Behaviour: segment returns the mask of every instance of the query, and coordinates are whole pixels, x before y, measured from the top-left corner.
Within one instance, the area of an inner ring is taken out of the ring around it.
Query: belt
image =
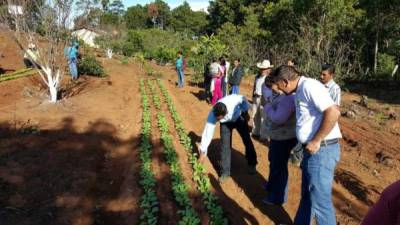
[[[337,139],[324,140],[322,141],[320,146],[323,147],[325,147],[331,145],[337,144],[339,143],[339,139],[335,138]],[[306,147],[307,144],[303,144],[303,147]]]
[[[263,95],[253,94],[253,97],[261,97]]]

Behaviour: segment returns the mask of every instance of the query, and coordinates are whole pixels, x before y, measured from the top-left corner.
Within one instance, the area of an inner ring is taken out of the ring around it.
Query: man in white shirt
[[[338,84],[334,81],[335,71],[335,66],[331,64],[324,64],[323,66],[322,64],[322,69],[320,75],[320,80],[323,85],[328,89],[330,95],[335,103],[339,106],[340,106],[341,96],[341,90]]]
[[[220,127],[222,147],[221,152],[221,175],[219,179],[221,183],[228,177],[230,176],[231,160],[232,129],[236,129],[241,136],[245,149],[245,156],[248,162],[249,169],[249,173],[252,174],[256,173],[257,156],[249,133],[248,124],[249,117],[248,112],[250,106],[245,97],[241,95],[232,94],[234,95],[229,95],[219,100],[209,113],[205,127],[202,136],[201,143],[199,147],[201,156],[199,157],[202,162],[207,154],[208,145],[210,144],[214,134],[216,123],[220,121]]]
[[[270,75],[280,90],[287,94],[296,93],[295,105],[296,107],[296,134],[297,138],[303,145],[305,149],[301,166],[302,170],[302,193],[301,200],[294,224],[297,225],[310,225],[315,216],[317,225],[336,225],[335,211],[332,201],[332,185],[335,167],[340,157],[340,151],[339,140],[342,136],[338,124],[338,119],[340,115],[339,108],[332,99],[326,87],[316,80],[304,77],[293,67],[284,65],[278,68]]]
[[[258,75],[256,76],[253,88],[253,97],[252,114],[253,126],[252,135],[255,137],[260,137],[260,139],[265,139],[269,138],[266,135],[265,127],[263,127],[264,119],[264,112],[263,107],[261,103],[262,97],[262,86],[264,85],[265,79],[270,73],[273,66],[270,62],[269,60],[265,60],[261,63],[257,63],[257,66],[260,71]]]

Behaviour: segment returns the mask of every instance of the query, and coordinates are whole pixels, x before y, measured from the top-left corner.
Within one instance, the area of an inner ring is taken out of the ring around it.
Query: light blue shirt
[[[240,116],[244,112],[248,111],[250,105],[247,100],[245,96],[233,94],[225,97],[217,101],[225,104],[227,108],[227,113],[224,118],[219,121],[220,123],[235,122]],[[203,154],[207,154],[207,150],[209,145],[210,144],[214,134],[216,123],[218,122],[212,110],[211,110],[208,115],[207,121],[203,132],[200,146],[200,150]]]
[[[324,111],[335,104],[327,89],[323,84],[318,81],[314,79],[308,78],[302,76],[299,81],[295,96],[296,116],[297,119],[296,130],[297,137],[299,141],[304,144],[312,140],[319,129],[324,118]],[[335,139],[343,137],[342,136],[337,122],[334,127],[331,131],[325,138],[325,140]]]
[[[176,67],[179,71],[180,70],[183,68],[183,57],[179,57],[176,61]]]
[[[339,106],[340,106],[341,98],[341,90],[338,84],[332,79],[326,84],[325,85],[326,88],[328,88],[329,93],[331,96],[334,102]]]

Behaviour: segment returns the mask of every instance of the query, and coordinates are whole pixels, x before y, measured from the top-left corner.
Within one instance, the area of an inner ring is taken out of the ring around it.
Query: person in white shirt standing
[[[303,158],[301,165],[302,171],[302,191],[300,204],[294,222],[295,225],[310,225],[315,217],[316,225],[336,225],[335,210],[332,201],[332,186],[335,168],[340,158],[340,149],[339,140],[342,136],[338,124],[338,120],[340,113],[338,105],[334,102],[329,94],[328,89],[315,79],[307,78],[303,76],[293,67],[284,65],[276,69],[270,76],[281,91],[288,95],[295,92],[296,122],[296,134],[298,141],[302,143],[304,147]]]
[[[248,162],[249,169],[249,173],[252,174],[256,173],[257,157],[254,146],[249,133],[248,124],[249,117],[248,110],[250,106],[245,97],[241,95],[228,95],[217,102],[208,115],[207,121],[202,136],[201,143],[199,147],[200,153],[200,162],[202,162],[207,155],[207,151],[209,144],[210,144],[214,134],[216,123],[220,121],[221,143],[221,174],[218,181],[222,182],[230,176],[231,162],[231,155],[232,133],[233,129],[236,129],[241,137],[245,148],[245,156]]]
[[[320,74],[320,80],[323,85],[327,88],[332,98],[337,105],[340,106],[341,96],[341,90],[339,85],[333,79],[335,75],[335,66],[331,64],[323,64],[322,67]]]
[[[253,88],[253,95],[252,116],[253,126],[252,133],[253,137],[260,137],[260,139],[267,139],[266,134],[265,128],[263,128],[264,115],[263,108],[262,103],[261,105],[262,97],[262,86],[264,85],[265,79],[270,74],[271,70],[274,66],[272,65],[271,64],[269,60],[265,60],[261,63],[257,63],[257,67],[260,71],[258,75],[256,76]]]

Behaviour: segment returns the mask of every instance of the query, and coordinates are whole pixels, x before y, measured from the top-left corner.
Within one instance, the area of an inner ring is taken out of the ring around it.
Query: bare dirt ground
[[[144,72],[138,64],[132,62],[128,65],[122,65],[118,60],[102,60],[109,77],[104,79],[83,76],[77,84],[68,83],[69,77],[65,77],[65,98],[55,105],[47,103],[44,89],[39,86],[39,77],[33,76],[0,83],[0,224],[11,225],[71,224],[76,225],[99,224],[137,224],[140,216],[139,202],[141,190],[138,184],[140,164],[137,151],[140,138],[141,115],[138,79]],[[388,185],[399,178],[400,170],[400,120],[389,115],[400,115],[400,104],[398,89],[385,88],[378,94],[373,90],[354,87],[351,92],[344,92],[342,112],[354,111],[355,117],[342,117],[340,123],[343,134],[341,161],[336,171],[333,197],[340,224],[359,224],[371,204],[377,200],[381,191]],[[290,223],[296,212],[300,197],[301,172],[298,167],[290,166],[289,202],[282,207],[265,206],[261,201],[265,194],[263,187],[268,174],[267,146],[254,139],[259,162],[256,175],[247,175],[243,144],[235,132],[233,139],[232,164],[232,178],[222,185],[217,182],[219,154],[219,127],[210,148],[210,160],[205,163],[213,186],[231,224],[261,224]],[[163,79],[193,140],[199,142],[207,114],[212,107],[202,99],[203,93],[202,89],[194,85],[179,89],[175,88],[176,75],[172,68],[153,65],[155,69],[163,74]],[[160,224],[176,224],[176,206],[168,186],[168,171],[165,167],[157,134],[153,138],[155,152],[153,165],[158,181],[157,192],[163,207]],[[176,140],[176,147],[186,179],[191,186],[190,195],[203,221],[207,219],[198,194],[190,181],[190,169],[183,149]],[[14,47],[9,42],[0,46],[0,50],[6,57],[0,60],[0,66],[14,70],[22,67],[22,54],[13,52]],[[250,79],[244,81],[241,91],[250,97]],[[361,94],[370,96],[368,108],[359,104]]]

